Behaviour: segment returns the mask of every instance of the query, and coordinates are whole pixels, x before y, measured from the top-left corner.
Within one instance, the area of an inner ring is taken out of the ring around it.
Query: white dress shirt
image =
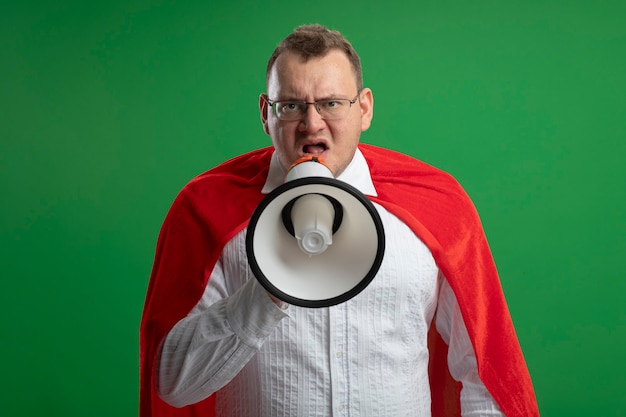
[[[201,299],[191,312],[170,331],[162,346],[158,371],[158,391],[164,400],[176,406],[195,403],[215,392],[217,416],[277,417],[282,416],[372,416],[431,416],[428,368],[427,332],[434,317],[437,329],[449,346],[448,362],[452,376],[463,383],[461,402],[463,416],[501,416],[499,409],[478,377],[474,353],[453,292],[440,272],[429,250],[406,225],[380,205],[375,204],[385,229],[386,251],[380,270],[370,285],[357,296],[344,303],[327,308],[277,307],[254,277],[247,263],[245,244],[245,230],[236,235],[225,247]],[[353,161],[339,178],[368,195],[377,195],[363,154],[358,151]],[[274,154],[263,192],[267,193],[283,183],[285,173]]]

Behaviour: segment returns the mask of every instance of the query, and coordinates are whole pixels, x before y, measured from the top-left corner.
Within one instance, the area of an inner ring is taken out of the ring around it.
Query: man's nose
[[[306,110],[301,121],[299,125],[300,130],[305,131],[316,131],[321,129],[325,123],[324,120],[319,113],[317,109],[317,105],[314,103],[307,103]]]

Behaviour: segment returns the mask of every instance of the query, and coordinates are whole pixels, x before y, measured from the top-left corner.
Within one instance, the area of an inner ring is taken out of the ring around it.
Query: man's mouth
[[[321,143],[316,143],[318,144],[310,144],[306,145],[303,147],[303,151],[305,154],[312,155],[321,155],[327,148],[325,144]]]

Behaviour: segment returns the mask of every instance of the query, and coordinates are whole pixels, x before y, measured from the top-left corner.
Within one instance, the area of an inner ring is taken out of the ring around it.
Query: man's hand
[[[267,292],[268,295],[273,302],[280,308],[284,310],[287,309],[288,305],[288,304],[283,301],[279,299],[273,295],[271,293]]]

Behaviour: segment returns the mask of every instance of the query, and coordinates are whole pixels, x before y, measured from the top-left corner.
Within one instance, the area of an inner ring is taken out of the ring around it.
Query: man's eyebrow
[[[272,101],[305,101],[305,100],[297,98],[295,98],[292,96],[280,96],[276,99]]]
[[[326,100],[343,99],[350,100],[347,95],[341,94],[333,94],[335,93],[321,97],[315,98],[314,102],[315,101],[322,101]],[[289,101],[305,102],[309,101],[301,98],[293,98],[288,96],[287,95],[285,99],[281,97],[273,101]]]

